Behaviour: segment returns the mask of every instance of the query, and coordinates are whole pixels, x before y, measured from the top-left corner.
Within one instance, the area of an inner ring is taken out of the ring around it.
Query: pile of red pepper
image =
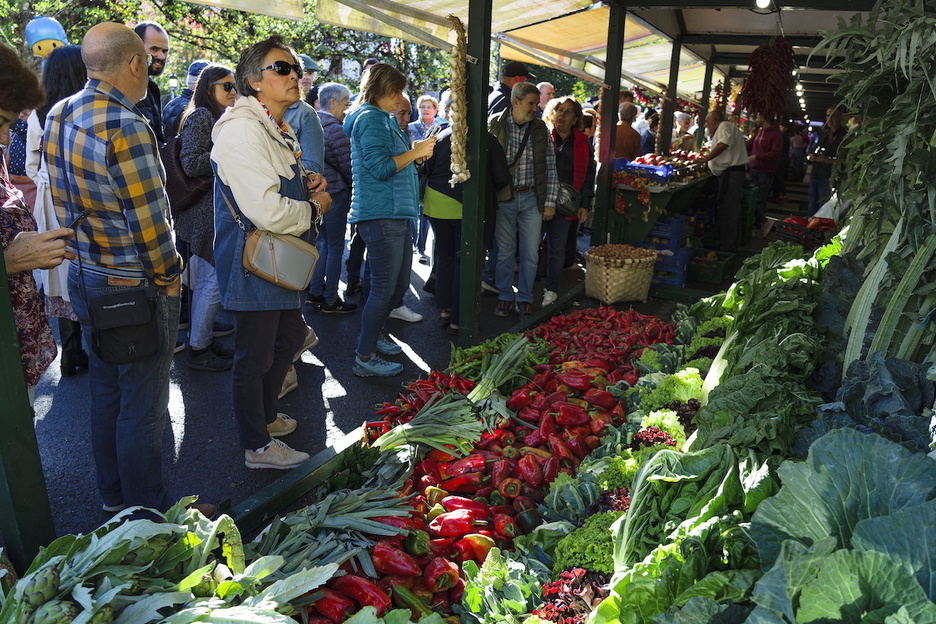
[[[548,487],[561,471],[574,476],[579,464],[599,443],[606,426],[623,424],[626,408],[605,387],[623,379],[635,384],[639,374],[628,362],[642,348],[657,341],[672,342],[673,326],[634,312],[619,313],[608,306],[557,317],[531,332],[555,345],[551,364],[534,366],[535,377],[508,397],[505,405],[517,417],[501,419],[493,430],[485,431],[471,454],[461,458],[433,449],[416,465],[413,475],[402,488],[401,495],[414,494],[412,517],[384,517],[377,520],[406,530],[400,537],[376,537],[370,557],[379,578],[368,578],[344,564],[345,575],[335,578],[313,596],[318,599],[306,610],[312,624],[339,624],[361,606],[374,606],[380,616],[393,606],[412,610],[414,621],[434,610],[450,617],[452,604],[460,600],[465,586],[460,576],[460,564],[470,559],[482,563],[493,546],[510,549],[515,536],[530,532],[541,523],[537,505],[543,501]],[[435,394],[453,392],[467,395],[475,385],[470,379],[433,371],[426,380],[412,381],[394,402],[386,402],[377,414],[381,419],[366,424],[370,440],[399,424],[408,422]]]

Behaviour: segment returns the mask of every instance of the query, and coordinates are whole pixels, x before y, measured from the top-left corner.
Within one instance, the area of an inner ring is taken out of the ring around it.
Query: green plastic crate
[[[715,251],[718,257],[718,261],[711,261],[704,258],[713,250],[700,249],[690,258],[687,268],[687,275],[689,280],[715,284],[722,284],[732,276],[736,254],[729,252]]]

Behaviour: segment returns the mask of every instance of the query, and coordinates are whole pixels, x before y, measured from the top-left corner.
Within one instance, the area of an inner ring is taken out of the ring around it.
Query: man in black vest
[[[165,68],[169,49],[169,36],[161,25],[153,21],[143,21],[136,25],[134,30],[144,43],[144,47],[149,59],[148,72],[149,77],[146,97],[137,104],[137,108],[149,123],[160,145],[165,143],[165,139],[162,125],[162,110],[160,89],[152,77],[161,75]]]
[[[511,107],[489,118],[489,129],[504,148],[512,175],[512,198],[499,202],[496,223],[497,262],[495,272],[496,287],[499,292],[499,300],[495,310],[495,316],[508,317],[514,298],[514,270],[519,240],[519,271],[517,275],[516,309],[521,318],[533,313],[532,285],[535,278],[543,220],[551,220],[555,215],[555,204],[558,192],[558,178],[553,147],[548,128],[543,121],[536,117],[540,94],[536,86],[528,82],[519,82],[511,90]]]

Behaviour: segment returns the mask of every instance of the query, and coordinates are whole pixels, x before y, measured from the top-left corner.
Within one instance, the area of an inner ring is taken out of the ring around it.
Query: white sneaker
[[[288,370],[283,382],[278,398],[281,399],[289,393],[295,390],[299,387],[295,366],[291,365]]]
[[[310,458],[309,453],[294,450],[279,439],[272,439],[269,444],[257,450],[245,450],[245,464],[247,468],[256,469],[264,468],[279,469],[291,469],[297,467]]]
[[[556,301],[558,294],[554,291],[550,291],[546,290],[544,293],[542,307],[546,307],[550,305]]]
[[[482,290],[494,293],[498,295],[500,291],[494,286],[487,282],[482,280],[481,285]]]
[[[271,437],[279,437],[287,435],[293,432],[297,427],[297,421],[286,414],[282,413],[278,413],[275,420],[267,425],[267,430]]]
[[[304,352],[315,347],[319,342],[319,338],[311,327],[306,326],[307,331],[305,339],[301,348],[297,352],[292,361],[295,362],[299,360]]]
[[[389,318],[401,320],[412,323],[422,321],[423,316],[411,310],[405,304],[392,310],[389,315]]]

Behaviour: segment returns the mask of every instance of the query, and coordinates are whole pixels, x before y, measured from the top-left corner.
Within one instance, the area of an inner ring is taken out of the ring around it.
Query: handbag
[[[245,242],[242,259],[242,265],[248,272],[276,285],[294,291],[303,291],[307,289],[319,258],[319,253],[315,246],[295,236],[287,234],[279,234],[265,230],[256,229],[248,230],[234,208],[226,193],[222,192],[222,197],[238,225],[245,234]]]
[[[513,161],[508,167],[511,179],[509,184],[496,191],[496,198],[498,202],[509,201],[513,198],[513,175],[520,158],[522,155],[530,135],[532,123],[528,123],[527,127],[516,155]]]
[[[556,212],[563,217],[577,217],[581,202],[582,194],[571,185],[567,183],[560,182],[556,202]]]
[[[110,364],[127,364],[143,360],[156,354],[160,346],[156,309],[157,293],[154,287],[141,287],[128,289],[104,294],[91,298],[88,302],[89,313],[92,329],[91,347],[96,355],[103,361]]]
[[[213,176],[192,177],[186,174],[182,166],[180,154],[182,141],[180,134],[169,138],[165,145],[159,148],[160,155],[166,175],[166,182],[165,187],[170,207],[170,211],[173,216],[190,208],[203,198],[213,187],[214,180]]]

